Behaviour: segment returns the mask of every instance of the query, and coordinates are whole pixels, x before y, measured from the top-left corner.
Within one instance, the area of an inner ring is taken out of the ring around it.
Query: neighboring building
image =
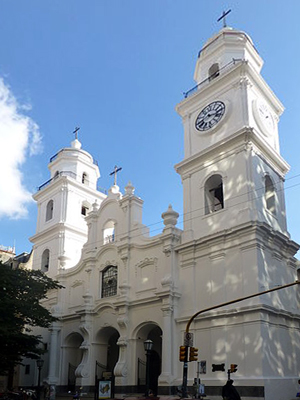
[[[14,257],[8,261],[7,260],[6,264],[10,265],[13,269],[22,268],[32,269],[32,263],[33,259],[32,254],[32,250],[30,253],[24,252]]]
[[[20,255],[16,256],[14,247],[7,247],[0,244],[0,262],[8,266],[13,269],[16,269],[22,267],[32,269],[31,256],[32,252],[29,254],[25,252],[21,253]],[[15,368],[13,375],[9,376],[0,376],[0,393],[3,393],[10,385],[10,388],[17,387],[19,380],[19,366]]]
[[[16,269],[20,267],[23,267],[31,269],[32,267],[32,252],[28,253],[24,252],[18,255],[16,255],[14,247],[8,247],[1,245],[0,246],[0,262],[1,262],[6,265],[9,265],[11,268]]]
[[[13,247],[0,245],[0,262],[5,263],[6,263],[10,260],[15,257],[15,250]]]
[[[143,344],[146,339],[153,340],[153,350],[150,359],[150,388],[161,394],[174,393],[182,381],[182,367],[178,355],[187,322],[198,310],[294,281],[297,277],[297,261],[294,257],[299,247],[290,237],[287,230],[284,191],[284,178],[289,169],[279,151],[278,120],[284,108],[259,73],[263,63],[248,34],[229,28],[225,28],[206,42],[199,55],[194,76],[197,85],[176,108],[184,125],[184,158],[175,168],[182,178],[184,206],[184,230],[176,228],[178,214],[170,207],[161,215],[165,226],[161,234],[151,237],[142,222],[143,201],[134,195],[134,188],[129,182],[123,195],[115,184],[106,195],[96,190],[99,171],[91,156],[80,148],[80,142],[76,139],[70,148],[62,149],[50,162],[51,179],[33,196],[38,204],[37,234],[33,236],[33,268],[43,270],[50,276],[59,280],[65,289],[51,292],[44,304],[61,320],[42,333],[47,352],[42,373],[47,382],[56,386],[59,392],[81,386],[87,391],[93,391],[96,375],[100,378],[104,370],[114,376],[116,394],[140,392],[144,377],[145,354]],[[296,286],[203,314],[196,319],[191,326],[195,346],[199,348],[199,360],[206,360],[207,373],[201,377],[210,399],[220,398],[221,388],[228,376],[223,372],[212,372],[211,365],[225,363],[227,369],[232,362],[239,365],[234,377],[235,383],[244,399],[278,400],[291,398],[295,395],[300,374],[300,323],[299,300]],[[190,387],[196,374],[197,363],[189,363],[188,383]],[[26,377],[24,368],[21,385],[32,384],[32,374]]]

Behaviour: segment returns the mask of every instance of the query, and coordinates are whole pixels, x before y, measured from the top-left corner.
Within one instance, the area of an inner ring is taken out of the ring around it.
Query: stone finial
[[[126,187],[125,188],[125,195],[134,195],[135,188],[134,187],[130,181],[129,181]]]
[[[179,216],[179,214],[175,211],[173,209],[171,205],[172,204],[170,204],[167,211],[166,211],[161,215],[164,221],[163,221],[165,226],[174,226],[177,224],[177,220]]]
[[[98,202],[97,204],[97,199],[95,199],[95,201],[92,205],[92,210],[94,211],[98,211],[99,207]]]

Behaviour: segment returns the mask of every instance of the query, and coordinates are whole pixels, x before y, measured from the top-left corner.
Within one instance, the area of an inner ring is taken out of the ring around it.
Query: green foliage
[[[0,263],[0,375],[7,374],[16,364],[20,363],[23,357],[38,359],[43,351],[39,346],[41,342],[41,336],[31,334],[33,327],[49,327],[51,323],[56,320],[47,309],[40,304],[40,300],[47,298],[47,291],[62,288],[59,283],[46,276],[43,272],[23,269],[11,269],[10,267]]]

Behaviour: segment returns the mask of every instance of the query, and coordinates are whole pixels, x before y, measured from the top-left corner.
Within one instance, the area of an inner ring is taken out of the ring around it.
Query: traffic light
[[[198,348],[192,347],[190,347],[189,361],[197,361],[198,359]]]
[[[230,364],[230,373],[234,373],[238,371],[237,370],[238,365],[236,364]]]
[[[179,353],[179,359],[182,363],[183,362],[186,360],[186,356],[187,348],[186,346],[180,346]]]
[[[225,371],[225,364],[223,363],[221,364],[212,364],[212,372],[221,371]]]

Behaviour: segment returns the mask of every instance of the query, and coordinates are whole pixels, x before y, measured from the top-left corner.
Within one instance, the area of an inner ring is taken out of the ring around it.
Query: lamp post
[[[153,344],[152,340],[149,340],[149,339],[144,342],[144,347],[146,354],[146,384],[145,397],[149,397],[149,389],[150,371],[150,356],[153,345]]]
[[[38,369],[38,381],[37,396],[37,400],[40,400],[40,380],[41,370],[43,366],[44,362],[44,360],[40,359],[36,360],[36,361]]]

